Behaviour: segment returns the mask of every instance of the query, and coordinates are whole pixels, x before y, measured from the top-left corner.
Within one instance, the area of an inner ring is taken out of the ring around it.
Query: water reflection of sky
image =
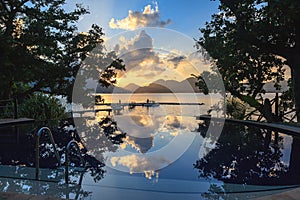
[[[114,153],[110,152],[106,155],[110,158],[107,161],[106,165],[130,173],[144,173],[145,177],[150,179],[154,177],[158,178],[160,169],[171,165],[183,154],[193,141],[195,134],[194,130],[198,127],[194,116],[190,116],[172,115],[177,112],[171,109],[172,107],[165,106],[155,107],[156,108],[137,107],[136,109],[128,110],[125,109],[123,113],[114,116],[119,128],[124,132],[126,132],[126,137],[124,141],[120,146],[118,151]]]
[[[91,138],[95,141],[95,147],[88,146],[89,154],[98,148],[105,159],[105,176],[96,181],[91,174],[85,172],[80,191],[80,197],[90,199],[97,199],[103,195],[107,199],[115,199],[127,197],[131,195],[133,199],[156,199],[168,198],[171,195],[173,199],[201,199],[201,195],[209,193],[213,196],[215,191],[221,192],[220,196],[224,194],[228,195],[240,192],[246,192],[264,189],[268,190],[274,186],[254,186],[250,184],[229,184],[228,182],[235,181],[233,176],[229,179],[224,181],[211,176],[204,178],[194,164],[199,160],[208,155],[209,151],[215,149],[215,153],[205,158],[208,162],[213,164],[209,166],[207,170],[211,169],[210,166],[218,168],[227,167],[224,163],[230,153],[238,162],[249,157],[265,153],[260,149],[256,151],[257,144],[263,139],[254,130],[243,127],[228,127],[223,138],[216,144],[210,143],[208,138],[202,136],[197,129],[198,123],[193,115],[188,116],[176,115],[177,110],[172,110],[170,106],[166,108],[162,105],[155,108],[137,108],[133,110],[124,109],[117,115],[112,116],[117,121],[117,126],[122,129],[121,122],[123,119],[127,134],[123,143],[116,145],[117,151],[103,150],[100,142],[103,139],[95,137]],[[278,147],[274,146],[274,132],[272,132],[272,139],[267,154],[263,158],[267,159],[272,156],[279,155],[278,164],[290,165],[290,160],[294,138],[284,134],[279,133],[280,141]],[[25,193],[34,193],[34,185],[27,181],[11,182],[7,185],[8,181],[4,182],[0,182],[0,188],[4,191],[11,191],[16,188]],[[62,197],[67,193],[65,189],[55,183],[53,186],[49,184],[39,188],[44,194]],[[246,145],[243,147],[245,151],[237,151],[236,146],[239,142],[233,141],[242,137],[246,136]],[[71,198],[76,196],[77,192],[77,188],[69,191]],[[252,179],[251,175],[238,174],[239,178]],[[135,132],[130,130],[136,129],[136,125],[142,130],[147,129],[147,132]],[[224,147],[228,147],[230,151],[223,153]],[[258,179],[260,185],[265,179],[265,177]],[[279,179],[287,175],[283,173],[277,178]],[[287,184],[281,181],[276,185],[282,185]],[[160,112],[164,109],[171,112]],[[279,154],[275,154],[274,151],[280,151]],[[79,177],[75,177],[74,180],[78,181]],[[261,170],[268,170],[262,167]],[[237,160],[239,155],[241,160]],[[240,167],[239,171],[244,171]],[[288,181],[293,179],[288,177]],[[294,177],[293,172],[291,177]]]
[[[204,138],[196,131],[198,127],[198,122],[195,117],[206,113],[212,103],[217,101],[217,99],[202,99],[197,102],[206,101],[206,104],[202,106],[193,106],[187,105],[183,106],[165,105],[161,105],[158,107],[137,107],[130,109],[126,107],[122,110],[114,113],[113,117],[116,121],[119,129],[126,133],[126,137],[116,152],[109,152],[105,153],[106,161],[106,166],[134,175],[143,176],[149,179],[160,178],[199,180],[199,172],[194,168],[193,164],[198,160],[204,157],[213,149],[217,148],[216,143],[209,138]],[[282,144],[282,155],[279,162],[287,166],[289,165],[292,137],[285,137]],[[178,97],[165,97],[165,99],[160,94],[154,94],[151,98],[165,102],[178,100]],[[142,102],[146,97],[141,94],[134,96],[136,102]],[[183,102],[190,102],[187,97],[189,95],[183,95],[179,96]],[[120,95],[121,102],[126,102],[127,95]],[[212,176],[211,179],[217,181]],[[113,98],[117,99],[119,96]]]

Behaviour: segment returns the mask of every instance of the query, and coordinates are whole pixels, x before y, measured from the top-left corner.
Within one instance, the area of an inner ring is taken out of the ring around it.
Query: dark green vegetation
[[[213,149],[202,158],[201,158],[195,162],[194,167],[199,170],[199,177],[214,178],[224,181],[226,183],[231,183],[251,185],[289,185],[298,184],[299,176],[299,160],[297,156],[299,148],[299,137],[293,137],[293,141],[291,145],[291,150],[289,160],[283,160],[286,153],[284,141],[289,139],[280,133],[249,126],[240,126],[227,123],[224,127],[220,136]],[[201,123],[198,130],[203,137],[214,139],[214,134],[208,130],[208,126]],[[220,126],[216,124],[213,126]]]
[[[103,72],[101,78],[97,77],[100,83],[106,85],[113,84],[116,74],[115,69],[125,69],[122,60],[117,59],[114,52],[105,52],[102,38],[104,34],[101,28],[97,25],[93,25],[89,31],[82,33],[78,33],[76,24],[82,15],[88,14],[88,10],[81,5],[77,5],[73,11],[67,12],[64,8],[65,0],[0,0],[0,9],[0,77],[1,81],[0,88],[0,99],[4,99],[17,98],[20,103],[35,92],[40,92],[51,95],[61,95],[71,100],[73,84],[78,70],[91,51],[97,46],[101,46],[96,53],[100,54],[102,58],[109,58],[114,61],[105,66],[98,64],[98,70]]]
[[[65,111],[65,109],[58,99],[52,96],[48,96],[41,93],[37,93],[24,100],[22,104],[19,107],[18,111],[19,111],[18,115],[19,117],[23,117],[32,118],[38,120],[45,121],[49,119],[63,119],[67,117]]]
[[[292,89],[281,96],[281,104],[290,104],[281,109],[283,110],[292,105],[299,109],[300,105],[300,93],[298,92],[300,88],[300,59],[299,55],[300,49],[299,45],[300,41],[300,2],[292,0],[220,0],[220,12],[212,16],[211,22],[206,23],[206,27],[201,29],[203,36],[197,42],[200,51],[206,55],[212,57],[215,66],[214,70],[218,70],[222,76],[226,90],[260,112],[268,121],[277,121],[276,116],[268,111],[264,106],[264,102],[260,95],[265,92],[263,87],[266,82],[274,81],[275,88],[280,88],[280,82],[286,78],[284,75],[284,65],[287,65],[291,70],[291,79],[290,84]],[[216,75],[201,74],[209,77],[211,81]],[[199,86],[203,81],[203,77],[199,76]],[[297,116],[299,122],[300,120],[300,111]]]

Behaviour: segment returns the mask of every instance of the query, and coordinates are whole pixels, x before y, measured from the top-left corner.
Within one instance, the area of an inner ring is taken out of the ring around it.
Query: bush
[[[237,98],[231,96],[227,96],[226,99],[226,114],[227,114],[229,118],[235,119],[239,119],[241,120],[245,118],[246,114],[246,112],[248,108],[247,104],[246,104]]]
[[[60,119],[66,118],[66,114],[65,109],[57,98],[53,96],[42,94],[44,93],[35,93],[35,94],[31,96],[25,100],[19,105],[18,112],[20,117],[25,117],[43,121],[47,120]]]

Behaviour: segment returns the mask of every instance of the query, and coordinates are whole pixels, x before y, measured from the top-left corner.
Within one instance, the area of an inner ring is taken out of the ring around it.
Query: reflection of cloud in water
[[[181,125],[182,117],[174,116],[169,115],[169,117],[168,115],[165,119],[165,125],[167,128],[176,129],[181,128],[185,128]]]
[[[130,147],[141,153],[146,153],[153,147],[158,144],[154,144],[154,137],[158,134],[161,139],[164,139],[160,133],[168,134],[172,137],[176,137],[180,134],[183,134],[192,130],[196,128],[195,126],[194,119],[187,117],[168,115],[166,116],[156,117],[149,115],[132,115],[128,116],[116,116],[117,120],[118,126],[123,131],[127,133],[127,137],[125,138],[124,142],[121,146],[122,149],[126,149],[132,152],[131,150],[126,147]],[[166,139],[167,140],[171,139],[168,136]]]
[[[130,136],[127,136],[125,140],[125,143],[130,145],[134,148],[139,152],[142,153],[146,153],[153,145],[153,137],[145,138],[138,138]]]
[[[154,126],[154,123],[151,117],[152,116],[146,115],[141,115],[137,116],[131,116],[131,118],[136,124],[136,125],[144,127],[150,127]]]
[[[110,161],[113,167],[116,167],[117,165],[121,165],[128,168],[130,173],[138,173],[142,172],[145,173],[146,178],[150,178],[155,175],[156,175],[157,178],[159,173],[154,170],[161,168],[160,167],[165,164],[166,165],[172,163],[164,157],[162,156],[158,157],[146,156],[139,156],[134,154],[132,155],[123,156],[117,157],[111,157]]]
[[[115,120],[117,121],[118,126],[122,131],[128,133],[126,134],[133,137],[142,138],[148,138],[153,136],[159,128],[160,124],[157,118],[154,117],[149,115],[132,115],[130,116],[115,116]]]
[[[180,130],[185,130],[190,131],[195,129],[195,122],[193,117],[189,117],[179,116],[168,115],[163,119],[164,121],[163,125],[161,128],[162,131],[168,131],[171,133],[177,132]]]

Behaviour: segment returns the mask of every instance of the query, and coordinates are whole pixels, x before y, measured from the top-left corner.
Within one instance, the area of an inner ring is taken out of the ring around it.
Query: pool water
[[[41,181],[34,181],[34,143],[32,132],[36,131],[35,127],[22,127],[19,132],[19,139],[12,149],[8,145],[1,150],[0,191],[10,191],[34,194],[40,194],[73,199],[177,199],[248,199],[300,186],[300,159],[297,155],[300,147],[300,138],[286,134],[258,128],[231,124],[224,125],[217,123],[211,124],[212,129],[196,120],[196,116],[188,115],[177,115],[172,107],[165,106],[162,111],[162,107],[154,108],[136,108],[132,110],[126,109],[116,112],[112,117],[103,117],[102,113],[96,116],[97,120],[89,118],[75,118],[75,125],[82,143],[87,150],[84,157],[87,162],[87,168],[83,171],[77,170],[76,158],[70,168],[70,184],[66,186],[63,167],[57,166],[54,161],[48,162],[53,157],[52,153],[43,157],[44,165],[41,174]],[[64,146],[67,141],[75,137],[73,126],[65,122],[60,128],[53,131],[62,157],[61,163],[64,163]],[[222,131],[219,135],[214,132],[219,127]],[[51,170],[46,164],[51,162]],[[19,153],[9,153],[14,150]]]

